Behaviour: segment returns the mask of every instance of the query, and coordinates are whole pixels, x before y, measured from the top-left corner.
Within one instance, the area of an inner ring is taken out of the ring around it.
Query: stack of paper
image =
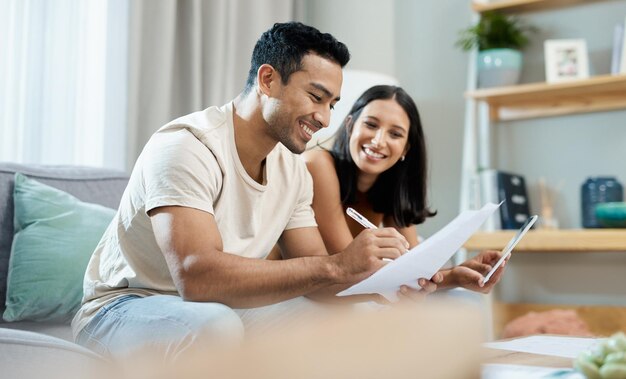
[[[544,355],[548,355],[575,359],[579,354],[592,348],[601,342],[602,339],[556,336],[548,336],[538,335],[505,341],[485,343],[485,347],[496,349],[513,351]]]
[[[491,342],[483,345],[489,348],[503,350],[568,358],[575,358],[583,352],[591,349],[602,342],[602,339],[563,336],[555,336],[539,335],[513,339],[514,340]],[[559,368],[504,364],[483,364],[482,379],[528,379],[539,378],[546,379],[550,378],[569,379],[584,379],[584,376],[570,367]]]
[[[483,365],[481,379],[547,379],[551,378],[568,379],[585,379],[584,375],[569,368],[556,368],[520,365],[494,364]]]

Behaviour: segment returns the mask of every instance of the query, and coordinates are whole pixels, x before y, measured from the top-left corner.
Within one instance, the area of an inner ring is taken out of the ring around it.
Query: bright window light
[[[106,134],[107,108],[108,91],[111,86],[125,89],[119,82],[125,80],[124,75],[110,76],[110,42],[108,38],[112,24],[108,19],[116,9],[125,9],[121,2],[111,2],[99,0],[0,0],[0,98],[0,160],[24,163],[53,164],[72,164],[94,166],[107,166],[104,143]],[[119,27],[127,29],[123,13]],[[116,54],[115,59],[125,61],[126,57]],[[118,114],[126,109],[117,109]],[[125,127],[117,124],[116,128]]]

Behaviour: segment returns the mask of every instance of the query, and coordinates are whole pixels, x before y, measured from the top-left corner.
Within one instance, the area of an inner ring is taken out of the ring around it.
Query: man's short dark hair
[[[321,32],[316,28],[297,22],[290,22],[286,23],[275,23],[273,27],[261,35],[254,48],[251,60],[251,65],[244,92],[246,93],[253,87],[259,67],[264,64],[269,64],[280,73],[283,84],[287,84],[291,74],[302,69],[301,60],[306,54],[313,53],[335,62],[343,67],[347,64],[350,58],[350,54],[345,44],[338,41],[330,34]]]

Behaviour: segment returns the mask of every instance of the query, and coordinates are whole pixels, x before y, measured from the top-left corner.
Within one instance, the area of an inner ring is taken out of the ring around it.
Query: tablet
[[[484,283],[487,283],[496,270],[500,267],[505,260],[510,254],[513,249],[530,228],[531,228],[536,221],[538,217],[537,215],[532,215],[534,216],[529,217],[518,231],[516,235],[511,239],[502,251],[502,256],[488,274],[485,276]]]

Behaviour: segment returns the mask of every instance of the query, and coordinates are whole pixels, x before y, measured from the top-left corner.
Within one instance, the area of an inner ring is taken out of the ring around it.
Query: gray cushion
[[[4,312],[6,295],[6,284],[9,258],[14,231],[13,224],[13,179],[15,172],[20,172],[43,183],[67,192],[83,201],[99,204],[107,207],[117,209],[122,195],[128,181],[128,176],[123,172],[108,169],[72,166],[49,166],[23,165],[0,162],[0,313]]]
[[[19,379],[44,378],[51,379],[86,378],[93,377],[98,365],[103,364],[102,359],[90,351],[72,343],[52,337],[26,331],[6,329],[0,326],[0,365],[3,378]]]

